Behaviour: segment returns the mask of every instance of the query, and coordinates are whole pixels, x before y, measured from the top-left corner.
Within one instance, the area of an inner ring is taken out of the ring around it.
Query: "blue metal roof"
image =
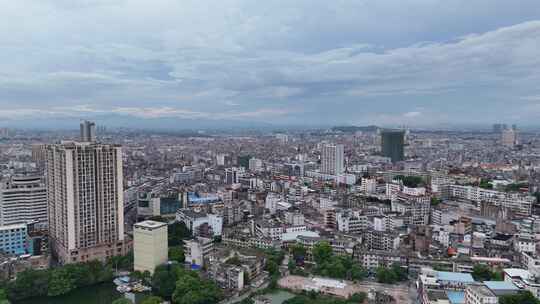
[[[474,281],[473,277],[468,273],[448,272],[442,271],[438,271],[437,274],[438,279],[444,281],[454,282],[465,283],[473,283]]]
[[[514,284],[510,282],[502,281],[485,281],[484,284],[491,290],[508,290],[512,291],[515,290],[519,290],[519,288]]]

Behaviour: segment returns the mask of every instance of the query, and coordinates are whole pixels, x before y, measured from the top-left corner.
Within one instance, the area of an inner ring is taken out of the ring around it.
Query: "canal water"
[[[122,295],[116,291],[116,286],[112,283],[106,283],[78,289],[64,295],[56,297],[46,297],[32,298],[21,301],[11,302],[14,304],[109,304],[116,299],[122,297]]]

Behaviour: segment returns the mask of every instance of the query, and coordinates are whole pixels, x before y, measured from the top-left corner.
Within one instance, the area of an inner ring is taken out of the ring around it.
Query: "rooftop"
[[[471,274],[467,273],[449,272],[441,271],[437,271],[437,276],[438,280],[455,282],[464,283],[472,283],[475,281],[474,280]]]
[[[520,289],[511,282],[503,281],[485,281],[484,283],[489,289],[493,291],[499,290],[516,291]]]
[[[159,228],[165,226],[167,226],[167,223],[159,222],[158,221],[146,220],[147,221],[140,222],[135,224],[134,227],[139,228],[154,229]]]

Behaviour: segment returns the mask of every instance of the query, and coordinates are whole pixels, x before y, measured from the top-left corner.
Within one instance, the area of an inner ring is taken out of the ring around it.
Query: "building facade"
[[[337,144],[339,145],[323,145],[321,152],[321,172],[325,174],[334,175],[338,175],[344,173],[344,149],[343,145]]]
[[[59,144],[48,145],[46,162],[50,243],[53,254],[61,264],[80,262],[97,259],[104,260],[112,256],[125,254],[129,248],[124,240],[124,220],[122,151],[120,146],[100,144],[89,142],[63,142]]]
[[[20,223],[36,222],[35,226],[39,228],[47,228],[48,219],[47,212],[47,194],[45,184],[43,178],[38,175],[15,175],[9,177],[5,182],[0,183],[0,226],[9,225]]]
[[[390,158],[393,163],[405,160],[404,154],[405,136],[405,131],[399,130],[385,130],[381,132],[381,151],[383,156]]]
[[[133,232],[134,240],[133,244],[134,262],[134,269],[142,272],[147,271],[153,273],[156,266],[166,263],[168,260],[168,251],[167,224],[165,223],[148,220],[134,224]]]

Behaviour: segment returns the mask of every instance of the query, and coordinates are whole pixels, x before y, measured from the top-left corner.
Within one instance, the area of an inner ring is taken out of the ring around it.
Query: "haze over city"
[[[537,0],[512,1],[496,0],[464,1],[247,1],[153,1],[87,0],[83,1],[5,1],[0,12],[0,125],[14,127],[69,128],[85,117],[109,126],[171,129],[235,126],[305,126],[366,125],[429,127],[484,126],[500,121],[534,127],[540,114],[540,63],[538,53],[540,46],[540,7]]]
[[[2,2],[0,13],[0,304],[540,304],[540,0],[505,1],[501,0],[263,0],[23,0]]]

